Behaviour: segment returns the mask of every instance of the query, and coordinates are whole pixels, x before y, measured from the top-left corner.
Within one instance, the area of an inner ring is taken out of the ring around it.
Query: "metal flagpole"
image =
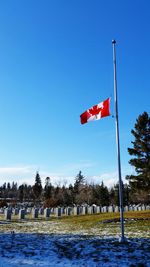
[[[117,92],[117,87],[116,70],[116,48],[115,50],[116,41],[114,40],[112,40],[113,50],[113,56],[114,74],[114,93],[115,109],[116,127],[116,138],[117,152],[118,164],[118,168],[119,186],[119,194],[120,208],[120,212],[121,230],[121,240],[119,241],[123,242],[125,241],[124,232],[124,226],[123,209],[123,194],[122,190],[123,184],[121,177],[121,169],[120,152],[119,134],[119,130],[118,113],[118,109]]]

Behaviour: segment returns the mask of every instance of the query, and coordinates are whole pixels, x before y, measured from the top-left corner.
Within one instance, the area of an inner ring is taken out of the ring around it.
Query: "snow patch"
[[[49,234],[9,233],[0,233],[0,267],[19,267],[21,266],[26,267],[35,266],[40,267],[57,266],[61,267],[62,266],[83,266],[87,267],[106,266],[106,267],[111,266],[115,267],[120,266],[124,267],[129,266],[150,266],[150,238],[129,238],[127,243],[123,244],[118,242],[118,238],[114,238],[97,236],[69,234]]]

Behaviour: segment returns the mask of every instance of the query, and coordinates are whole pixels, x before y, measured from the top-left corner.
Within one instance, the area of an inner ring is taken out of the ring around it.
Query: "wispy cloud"
[[[53,184],[66,184],[74,183],[74,180],[77,173],[81,170],[85,168],[89,168],[93,166],[92,162],[86,161],[87,162],[83,161],[85,162],[71,163],[67,164],[58,168],[60,170],[53,171],[45,167],[40,167],[40,168],[35,165],[26,165],[6,166],[1,166],[0,169],[0,185],[4,183],[5,182],[10,182],[14,181],[18,183],[19,185],[23,183],[32,184],[30,185],[34,184],[36,172],[39,171],[43,185],[44,185],[46,177],[50,177]]]
[[[62,185],[65,184],[69,185],[70,183],[73,184],[75,180],[75,176],[78,174],[79,170],[82,170],[88,183],[96,183],[100,184],[103,181],[106,186],[110,187],[117,183],[118,181],[118,175],[116,171],[103,172],[98,174],[92,175],[85,174],[84,169],[87,170],[87,168],[92,168],[95,164],[90,161],[83,161],[76,163],[70,163],[63,166],[58,170],[60,171],[51,171],[51,170],[44,167],[40,167],[40,169],[35,165],[29,165],[7,166],[1,166],[0,169],[0,185],[1,185],[5,182],[10,182],[14,181],[18,183],[19,185],[23,183],[31,184],[32,185],[34,184],[36,172],[39,171],[41,177],[42,183],[44,186],[46,176],[51,178],[51,183],[55,185],[58,184]],[[122,176],[123,180],[126,175],[132,173],[134,169],[124,168],[122,172]]]
[[[88,181],[91,183],[96,183],[100,184],[103,180],[105,186],[106,185],[109,188],[113,186],[117,183],[118,183],[118,172],[116,171],[109,171],[111,172],[106,172],[99,174],[101,175],[90,176],[88,177]],[[129,175],[134,172],[133,168],[127,167],[126,167],[122,169],[122,179],[124,183],[127,183],[127,180],[125,178],[128,173]]]
[[[102,173],[99,175],[89,176],[88,178],[88,182],[96,184],[100,184],[103,181],[106,186],[110,187],[117,183],[118,179],[117,178],[117,172],[108,172],[106,173]]]
[[[12,174],[10,175],[16,174],[14,175],[19,174],[25,174],[30,172],[31,170],[31,166],[14,166],[12,167],[0,167],[0,175],[3,174],[8,174],[6,175]]]
[[[94,167],[95,163],[91,161],[79,161],[81,162],[71,163],[67,164],[63,166],[62,171],[68,172],[68,173],[72,171],[74,172],[75,171],[84,170],[82,169]]]
[[[27,183],[31,183],[32,179],[35,175],[35,173],[37,169],[38,168],[32,165],[26,165],[28,166],[22,165],[23,166],[18,165],[20,166],[10,166],[0,167],[0,178],[1,184],[5,182],[10,182],[14,181],[20,184],[25,182]]]

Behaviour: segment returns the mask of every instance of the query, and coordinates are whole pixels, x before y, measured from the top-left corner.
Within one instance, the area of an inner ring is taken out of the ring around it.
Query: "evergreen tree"
[[[140,190],[148,191],[150,188],[150,118],[147,112],[145,112],[141,115],[140,115],[136,121],[134,128],[131,132],[134,137],[134,141],[131,142],[133,146],[133,148],[128,148],[128,153],[132,156],[134,157],[130,159],[129,163],[133,166],[135,167],[135,169],[136,175],[129,175],[125,178],[130,181],[129,182],[131,189],[135,191]]]
[[[84,176],[83,176],[81,171],[80,170],[75,179],[74,187],[74,191],[75,193],[79,193],[80,188],[83,184],[84,186],[85,180]]]
[[[79,204],[79,205],[83,203],[84,202],[85,202],[84,190],[85,186],[85,180],[84,176],[83,176],[81,171],[79,171],[79,172],[75,178],[74,189],[73,196],[74,202],[75,204]]]
[[[6,191],[6,182],[5,182],[2,187],[4,191],[5,189]]]
[[[68,190],[69,190],[69,194],[71,197],[71,204],[75,203],[75,199],[74,188],[72,184],[70,184]]]
[[[129,184],[124,184],[123,187],[123,202],[124,206],[131,204],[130,203],[130,189],[128,185]]]
[[[104,185],[103,181],[100,185],[94,185],[92,186],[93,196],[93,204],[104,206],[108,206],[109,204],[109,193],[108,188]]]
[[[115,205],[120,206],[119,193],[119,183],[118,183],[116,184],[115,184],[113,188],[112,187],[109,194],[110,196],[111,203]],[[123,199],[123,206],[125,206],[129,204],[129,186],[127,184],[123,184],[122,182]]]
[[[35,179],[35,183],[33,187],[33,191],[35,199],[38,200],[39,200],[42,192],[42,188],[41,179],[39,174],[37,171]]]
[[[9,182],[7,184],[7,190],[10,190],[11,188],[11,186]]]
[[[114,203],[116,206],[120,206],[119,195],[119,183],[118,183],[114,185],[114,193],[115,191],[114,199]],[[123,188],[122,186],[122,190],[123,192]]]
[[[108,188],[104,185],[103,180],[100,186],[100,205],[104,206],[108,206],[109,204],[109,193]]]
[[[45,199],[51,198],[52,196],[52,189],[53,189],[50,179],[50,177],[46,177],[45,181],[44,194]]]
[[[110,204],[113,205],[115,205],[116,204],[115,199],[115,188],[113,187],[111,187],[109,191]]]
[[[18,189],[19,193],[19,200],[22,202],[24,199],[24,185],[22,185],[24,184],[20,185]]]

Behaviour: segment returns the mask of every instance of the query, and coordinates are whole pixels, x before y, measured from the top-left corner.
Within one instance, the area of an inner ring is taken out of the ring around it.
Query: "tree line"
[[[52,185],[50,177],[46,177],[44,187],[42,187],[41,178],[39,173],[37,171],[35,178],[35,182],[33,186],[25,184],[18,186],[17,187],[17,183],[4,183],[0,188],[0,199],[1,197],[0,206],[6,206],[9,201],[11,201],[11,204],[16,205],[19,201],[19,203],[32,202],[33,205],[38,205],[42,203],[45,207],[68,206],[87,204],[90,205],[94,204],[103,206],[107,206],[111,204],[114,205],[119,205],[119,193],[118,184],[114,185],[110,190],[102,181],[101,184],[88,184],[84,176],[80,170],[76,177],[73,185],[71,184],[68,186],[63,185],[63,186],[58,185],[56,186]],[[124,185],[124,203],[125,205],[129,204],[129,194],[128,189],[129,191],[128,185]]]
[[[0,206],[7,206],[10,201],[12,205],[16,205],[19,202],[30,202],[34,205],[42,204],[46,207],[65,206],[69,206],[86,204],[90,205],[94,204],[103,206],[114,205],[119,205],[119,187],[117,183],[109,189],[102,181],[100,184],[88,183],[81,170],[76,176],[73,184],[60,186],[61,185],[54,186],[51,182],[50,177],[46,177],[44,186],[42,186],[41,178],[39,172],[36,173],[34,186],[23,184],[19,186],[15,182],[4,184],[0,186]],[[127,149],[131,157],[129,163],[135,168],[135,174],[129,175],[126,176],[127,183],[122,184],[123,188],[123,205],[136,204],[140,203],[145,204],[150,204],[150,118],[147,112],[145,112],[137,118],[134,128],[131,132],[133,136],[132,147]]]

